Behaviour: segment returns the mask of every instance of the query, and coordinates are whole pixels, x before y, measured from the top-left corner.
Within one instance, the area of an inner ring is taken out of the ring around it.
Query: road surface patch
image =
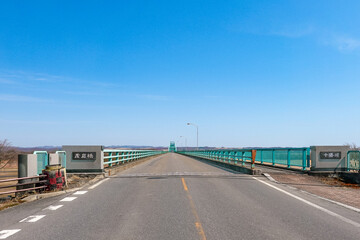
[[[62,207],[64,205],[54,205],[56,206],[50,205],[50,206],[42,210],[50,210],[54,211]]]
[[[62,202],[69,202],[74,200],[78,197],[67,197],[61,200],[59,201]]]
[[[21,222],[19,223],[26,222],[32,223],[36,222],[46,216],[47,215],[32,215],[34,216],[30,216],[18,222]]]
[[[12,230],[4,230],[0,231],[0,239],[5,239],[14,234],[22,230],[20,229],[14,229]]]
[[[304,199],[288,192],[264,181],[259,179],[255,177],[252,178],[279,191],[304,203],[313,207],[330,215],[339,219],[356,227],[360,228],[360,223],[358,223],[354,221],[340,215],[329,210],[311,202]]]

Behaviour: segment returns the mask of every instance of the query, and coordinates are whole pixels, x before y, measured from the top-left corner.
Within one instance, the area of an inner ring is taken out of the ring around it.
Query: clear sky
[[[189,147],[196,144],[196,129],[185,124],[190,121],[199,125],[199,145],[220,147],[333,145],[349,143],[360,143],[360,0],[340,0],[292,0],[176,1],[26,1],[13,0],[0,2],[0,139],[7,139],[17,146],[58,145],[68,144],[139,145],[167,146],[170,140],[178,141],[180,136],[185,136]],[[185,138],[180,138],[179,145],[183,146]]]

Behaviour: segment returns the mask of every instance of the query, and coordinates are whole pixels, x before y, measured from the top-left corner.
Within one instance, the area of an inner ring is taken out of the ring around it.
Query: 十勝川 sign
[[[341,152],[320,152],[320,158],[323,159],[341,159]]]

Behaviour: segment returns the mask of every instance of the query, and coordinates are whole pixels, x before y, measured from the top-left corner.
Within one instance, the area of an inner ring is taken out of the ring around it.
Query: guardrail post
[[[260,155],[261,153],[260,157],[260,161],[262,165],[263,163],[263,150],[260,150]]]
[[[306,156],[306,151],[307,153],[306,149],[303,149],[303,170],[306,170],[306,159],[307,161]]]
[[[110,168],[112,165],[112,163],[110,163],[108,165]],[[112,157],[111,159],[110,157],[108,161],[112,162],[110,161],[112,161]],[[112,156],[112,152],[111,153],[110,151],[109,156]]]
[[[290,168],[291,166],[291,164],[290,159],[291,161],[290,156],[290,149],[288,149],[287,152],[287,167]]]
[[[245,166],[244,157],[245,152],[242,152],[242,166]]]
[[[116,165],[119,165],[119,152],[117,152],[116,155]]]
[[[276,150],[272,149],[272,164],[274,167],[275,163],[275,151]]]
[[[251,150],[251,154],[252,160],[251,165],[251,169],[254,169],[255,167],[255,162],[256,154],[256,150]]]

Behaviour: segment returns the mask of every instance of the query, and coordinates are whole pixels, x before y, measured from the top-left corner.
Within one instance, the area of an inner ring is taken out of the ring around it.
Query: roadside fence
[[[104,166],[111,167],[114,165],[117,165],[132,161],[138,160],[138,159],[147,157],[161,154],[165,153],[164,151],[152,150],[125,150],[109,149],[105,149],[103,150],[104,156]]]
[[[307,170],[310,166],[310,148],[264,148],[262,149],[237,149],[215,150],[184,151],[178,152],[182,154],[204,158],[212,160],[238,164],[238,162],[244,165],[248,163],[252,164],[252,168],[255,163],[264,164],[275,166],[276,165],[285,167],[290,168],[300,168],[303,170]]]

